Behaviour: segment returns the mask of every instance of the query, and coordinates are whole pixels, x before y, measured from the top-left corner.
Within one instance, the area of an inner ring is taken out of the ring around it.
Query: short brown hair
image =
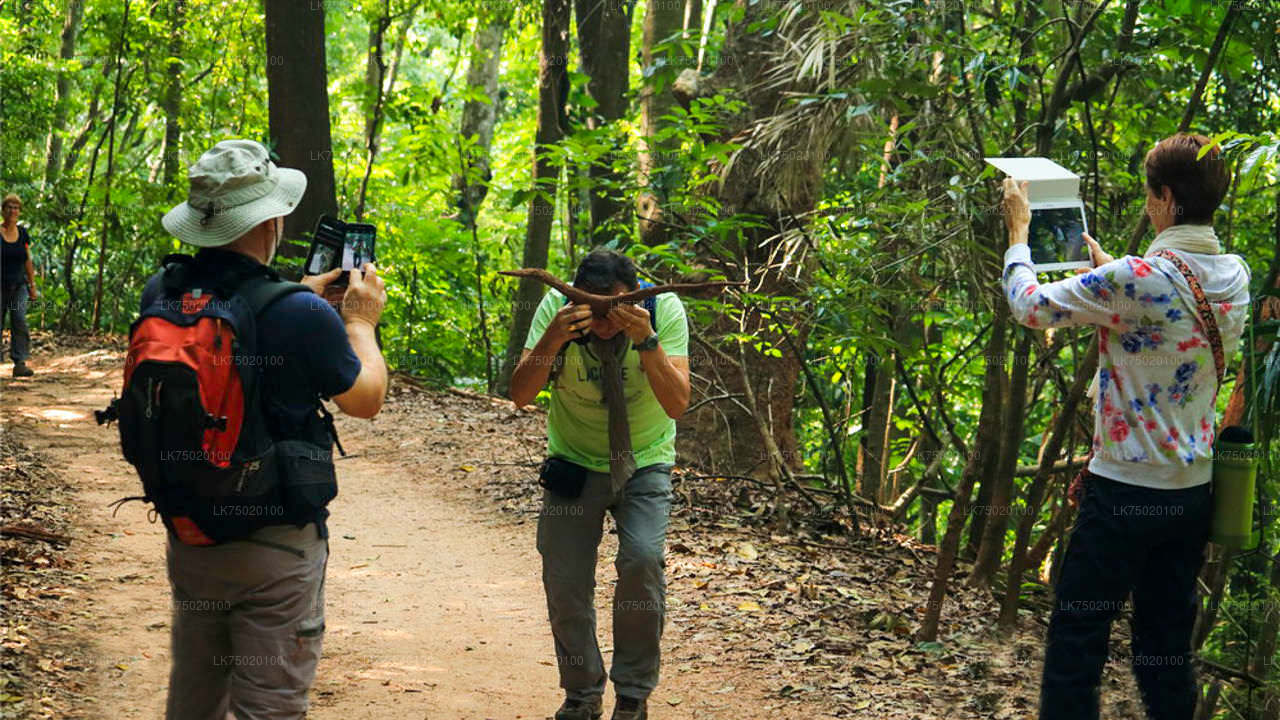
[[[16,203],[20,208],[22,204],[21,200],[17,194],[13,193],[9,193],[4,196],[3,200],[0,204],[6,206],[12,203]]]
[[[1175,205],[1174,224],[1211,224],[1216,210],[1226,195],[1230,180],[1230,175],[1219,146],[1212,147],[1202,158],[1198,157],[1201,149],[1212,142],[1208,137],[1198,134],[1178,133],[1158,142],[1147,154],[1144,162],[1147,184],[1153,193],[1159,193],[1162,186],[1171,188]]]

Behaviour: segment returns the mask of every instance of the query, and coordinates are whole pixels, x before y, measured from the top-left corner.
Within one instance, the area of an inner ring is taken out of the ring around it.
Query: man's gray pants
[[[166,715],[167,720],[224,720],[230,710],[237,720],[295,720],[305,717],[308,705],[307,695],[315,675],[324,629],[324,577],[328,551],[327,540],[319,537],[314,523],[299,528],[291,525],[265,527],[252,535],[250,540],[203,547],[185,545],[169,533],[168,569],[173,595],[171,647],[172,659]]]
[[[594,596],[597,556],[605,511],[612,511],[618,531],[619,550],[614,564],[618,575],[613,606],[613,661],[609,675],[619,695],[645,700],[659,682],[660,639],[665,617],[665,540],[672,498],[671,463],[640,468],[627,483],[618,498],[613,496],[608,473],[589,472],[582,496],[569,500],[544,490],[536,542],[543,561],[543,577],[561,684],[568,699],[591,700],[603,696],[606,678],[596,636]]]

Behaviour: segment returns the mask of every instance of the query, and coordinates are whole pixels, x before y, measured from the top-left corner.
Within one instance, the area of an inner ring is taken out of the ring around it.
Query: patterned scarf
[[[592,349],[601,360],[602,366],[601,378],[604,400],[608,408],[608,422],[611,484],[613,495],[616,497],[636,470],[631,444],[630,432],[621,367],[621,360],[625,355],[629,341],[624,333],[620,332],[607,341],[594,337],[590,340]]]

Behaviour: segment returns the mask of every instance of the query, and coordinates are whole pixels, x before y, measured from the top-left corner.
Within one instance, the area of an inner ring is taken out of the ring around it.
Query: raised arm
[[[591,311],[588,306],[575,304],[563,305],[558,311],[554,310],[552,295],[548,294],[543,300],[536,313],[529,332],[529,339],[537,338],[535,344],[524,349],[519,363],[513,372],[510,382],[509,396],[518,407],[531,404],[541,389],[546,386],[552,368],[557,356],[566,343],[585,332],[590,325]]]

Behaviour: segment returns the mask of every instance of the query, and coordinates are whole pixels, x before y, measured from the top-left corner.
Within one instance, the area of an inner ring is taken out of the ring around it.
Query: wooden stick
[[[39,528],[21,525],[5,525],[0,527],[0,535],[27,539],[38,540],[50,543],[70,544],[70,537],[53,533]]]
[[[535,279],[559,291],[575,303],[589,306],[594,316],[603,317],[616,305],[627,303],[636,303],[665,292],[687,292],[703,290],[721,290],[727,287],[744,285],[746,283],[725,281],[696,283],[675,283],[651,286],[611,296],[597,295],[572,286],[543,269],[537,268],[523,268],[518,270],[498,272],[509,276]]]

